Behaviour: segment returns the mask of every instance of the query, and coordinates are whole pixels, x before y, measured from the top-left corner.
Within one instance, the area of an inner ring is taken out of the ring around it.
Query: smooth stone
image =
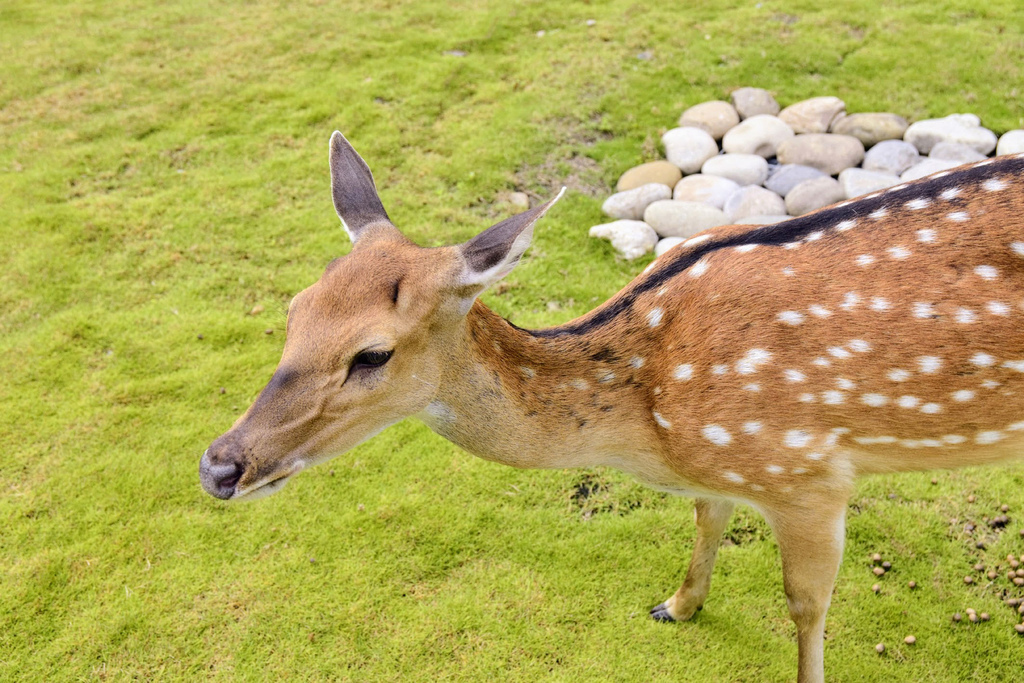
[[[929,158],[956,161],[962,164],[985,160],[987,156],[978,152],[973,148],[960,143],[942,141],[933,146],[929,154]]]
[[[660,256],[677,245],[686,241],[686,239],[681,237],[667,237],[660,240],[654,248],[654,252],[656,256]]]
[[[796,185],[813,178],[824,177],[824,173],[816,168],[797,164],[786,164],[775,167],[764,185],[768,189],[783,197],[787,195]]]
[[[709,132],[715,140],[721,140],[726,132],[739,123],[739,116],[734,108],[730,103],[722,101],[708,101],[691,107],[683,112],[679,120],[679,127],[687,127],[695,124]]]
[[[996,150],[996,155],[1004,155],[1024,152],[1024,130],[1017,129],[1006,132],[999,140]]]
[[[755,215],[778,214],[786,213],[786,204],[778,194],[759,186],[753,185],[747,185],[735,191],[727,200],[723,208],[727,218],[732,222],[745,217]]]
[[[719,209],[723,207],[727,198],[740,187],[736,182],[727,178],[713,175],[693,174],[683,178],[676,184],[672,199],[683,201],[693,201],[708,204]]]
[[[767,158],[775,156],[778,146],[784,141],[793,137],[795,133],[787,124],[777,117],[766,115],[756,115],[746,119],[728,131],[722,139],[722,148],[727,153],[755,154]]]
[[[866,152],[862,166],[866,170],[876,171],[898,175],[920,161],[921,157],[916,148],[910,143],[900,140],[887,140],[878,143]]]
[[[793,188],[787,195],[785,201],[786,212],[797,217],[843,200],[846,198],[839,182],[830,176],[824,176],[804,181]]]
[[[669,130],[662,137],[668,161],[679,168],[683,174],[690,174],[698,172],[706,160],[718,154],[718,145],[710,134],[701,129],[693,127],[682,127]]]
[[[939,141],[956,142],[971,147],[983,155],[989,155],[997,146],[997,136],[991,131],[980,126],[980,119],[974,114],[953,114],[942,118],[927,119],[910,124],[904,135],[904,140],[914,145],[921,154],[928,154]]]
[[[614,222],[591,227],[589,233],[590,237],[609,239],[613,248],[625,258],[631,260],[639,257],[651,251],[658,242],[658,236],[652,228],[642,221],[630,220],[619,220]]]
[[[791,216],[783,214],[779,214],[777,215],[760,215],[744,217],[734,222],[737,224],[762,225],[770,225],[780,223],[791,219]]]
[[[723,211],[707,204],[696,202],[669,200],[655,202],[648,207],[644,215],[644,221],[653,228],[660,237],[689,237],[704,230],[730,223]]]
[[[961,165],[957,162],[953,161],[938,159],[925,158],[902,173],[899,180],[906,182],[918,179],[932,174],[938,172],[951,169]]]
[[[831,133],[850,135],[859,139],[865,147],[869,148],[885,140],[902,138],[909,124],[903,117],[890,113],[857,113],[848,115],[834,122],[830,130]]]
[[[530,200],[528,195],[523,192],[512,192],[509,196],[509,203],[518,210],[526,210],[530,208]]]
[[[607,198],[602,206],[602,211],[611,218],[637,220],[642,219],[645,210],[652,203],[659,200],[670,199],[672,195],[672,189],[662,183],[649,183],[633,189],[616,193]]]
[[[861,168],[849,168],[839,173],[839,181],[845,197],[849,199],[881,190],[899,184],[902,180],[894,174],[868,170]]]
[[[802,134],[780,144],[777,156],[779,162],[784,164],[795,163],[814,167],[829,175],[836,175],[844,169],[858,165],[863,159],[865,154],[864,146],[857,138],[845,135],[827,134]]]
[[[702,174],[725,177],[741,185],[762,185],[768,177],[768,163],[762,156],[750,154],[725,154],[715,156],[708,159],[701,168]]]
[[[778,115],[780,119],[790,126],[795,133],[800,134],[814,133],[823,134],[828,132],[834,120],[839,116],[845,113],[845,103],[837,97],[825,96],[816,97],[795,103],[783,109]]]
[[[732,92],[730,96],[731,101],[741,119],[746,119],[758,115],[766,115],[775,116],[780,112],[780,106],[773,96],[765,89],[750,87],[743,87]]]
[[[683,175],[677,166],[667,161],[659,160],[636,166],[628,170],[620,177],[616,186],[616,191],[623,191],[630,190],[649,183],[659,183],[673,188]]]

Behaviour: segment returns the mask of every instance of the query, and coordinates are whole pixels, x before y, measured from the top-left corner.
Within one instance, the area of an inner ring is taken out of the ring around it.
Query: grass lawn
[[[706,608],[691,624],[657,624],[645,615],[681,584],[694,533],[691,502],[652,492],[614,471],[519,471],[477,460],[414,422],[400,423],[363,446],[299,477],[277,496],[253,504],[225,505],[200,491],[197,459],[262,389],[281,355],[287,302],[350,247],[330,203],[326,141],[341,129],[369,162],[394,223],[424,246],[461,241],[511,213],[510,191],[546,198],[564,183],[570,192],[543,221],[526,260],[485,303],[523,327],[549,326],[582,314],[626,284],[650,259],[625,263],[585,230],[603,219],[599,206],[623,169],[658,157],[658,139],[685,107],[749,84],[773,90],[784,105],[814,95],[837,94],[852,111],[892,111],[914,119],[969,110],[998,132],[1024,126],[1024,32],[1018,0],[697,1],[688,3],[427,1],[233,3],[57,2],[13,0],[0,6],[0,370],[0,680],[338,679],[343,680],[787,681],[796,676],[796,644],[783,597],[778,552],[765,523],[746,507],[731,522]],[[873,478],[862,481],[851,504],[846,552],[827,625],[826,672],[833,681],[992,681],[1021,675],[1024,640],[1014,633],[1015,614],[1001,604],[1005,579],[990,583],[971,565],[1024,553],[1024,469],[1008,467]],[[970,606],[993,615],[987,624],[952,624],[949,615]],[[1013,521],[1001,534],[984,525],[1004,502]],[[879,580],[869,570],[873,551],[893,561],[893,572]]]

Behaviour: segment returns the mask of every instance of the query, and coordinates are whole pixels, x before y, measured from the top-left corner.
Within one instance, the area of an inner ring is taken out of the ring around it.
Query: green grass
[[[49,3],[20,1],[0,6],[0,225],[6,248],[0,250],[0,680],[148,679],[540,680],[789,680],[795,675],[796,639],[783,602],[778,552],[763,521],[746,508],[731,523],[707,607],[692,624],[652,624],[645,612],[680,584],[693,535],[691,504],[644,489],[616,472],[521,472],[476,460],[414,422],[403,423],[257,504],[227,506],[198,488],[197,459],[265,384],[280,355],[287,301],[349,247],[330,204],[326,156],[329,133],[340,128],[370,162],[392,219],[421,245],[461,241],[511,212],[506,193],[519,189],[544,198],[565,182],[571,193],[543,222],[529,258],[486,303],[523,326],[564,322],[610,296],[646,264],[617,262],[607,244],[586,238],[586,228],[601,221],[600,202],[623,169],[658,156],[658,139],[685,107],[748,84],[769,88],[785,103],[824,93],[843,97],[852,111],[893,111],[914,118],[971,110],[998,132],[1022,126],[1024,32],[1016,0],[888,2],[872,0],[657,3],[511,2],[191,3]],[[1001,468],[891,477],[862,481],[851,507],[847,551],[828,621],[827,668],[831,680],[991,681],[1021,674],[1024,649],[996,587],[961,583],[975,561],[1024,552],[1017,517],[1024,509],[1021,469]],[[1015,522],[980,552],[961,528],[1010,503]],[[867,556],[877,550],[896,564],[876,596]],[[948,616],[969,606],[994,615],[988,625],[952,625]],[[587,500],[573,495],[585,481],[600,486]]]

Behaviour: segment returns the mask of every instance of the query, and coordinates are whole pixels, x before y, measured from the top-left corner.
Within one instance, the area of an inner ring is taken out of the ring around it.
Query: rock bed
[[[759,88],[741,88],[731,93],[731,101],[709,101],[690,107],[681,114],[678,125],[661,136],[667,160],[649,162],[627,170],[618,181],[615,193],[604,202],[602,211],[615,221],[591,227],[590,236],[609,239],[615,249],[629,260],[654,250],[657,256],[700,231],[726,224],[771,224],[833,204],[987,157],[1024,151],[1024,130],[1011,130],[1000,137],[980,125],[980,118],[970,113],[911,122],[893,113],[847,113],[844,101],[830,95],[801,101],[782,109],[771,94]]]

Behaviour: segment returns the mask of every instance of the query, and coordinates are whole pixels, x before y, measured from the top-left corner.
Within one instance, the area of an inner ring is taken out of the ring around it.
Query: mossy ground
[[[691,503],[647,490],[612,471],[521,472],[476,460],[414,422],[403,423],[257,504],[227,506],[205,495],[197,485],[197,457],[255,396],[279,358],[286,302],[348,248],[329,201],[326,153],[330,131],[342,129],[370,162],[393,220],[422,245],[461,241],[512,211],[505,198],[516,188],[544,198],[565,182],[571,191],[540,227],[530,256],[488,304],[523,326],[564,322],[610,296],[646,264],[617,262],[607,244],[586,238],[586,228],[601,220],[600,202],[622,169],[657,156],[658,138],[684,107],[750,84],[774,90],[785,103],[820,94],[838,94],[853,111],[894,111],[913,118],[972,110],[997,132],[1023,125],[1024,35],[1017,0],[636,3],[363,0],[343,3],[10,3],[0,6],[0,235],[0,449],[0,678],[11,680],[148,679],[539,680],[788,680],[795,675],[796,646],[782,595],[778,552],[764,523],[748,508],[731,523],[707,607],[692,624],[653,624],[645,613],[680,584],[693,535]],[[859,486],[850,511],[847,550],[828,621],[827,670],[831,680],[990,681],[1021,675],[1024,647],[995,586],[961,583],[975,561],[1024,552],[1022,470],[1010,468],[871,478]],[[1015,521],[981,552],[961,529],[1006,502]],[[896,564],[876,596],[866,557],[877,550]],[[952,625],[948,616],[969,606],[994,614],[988,625]]]

